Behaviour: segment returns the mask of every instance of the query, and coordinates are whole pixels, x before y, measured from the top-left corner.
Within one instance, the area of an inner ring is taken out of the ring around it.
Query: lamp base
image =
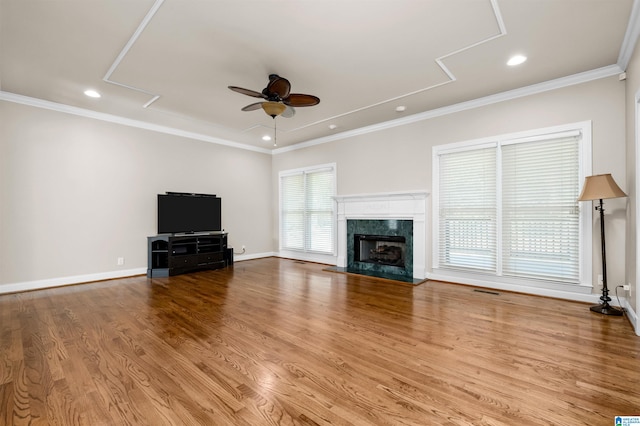
[[[623,312],[619,309],[611,306],[607,303],[597,305],[589,307],[591,311],[599,313],[605,315],[618,316],[622,316]]]

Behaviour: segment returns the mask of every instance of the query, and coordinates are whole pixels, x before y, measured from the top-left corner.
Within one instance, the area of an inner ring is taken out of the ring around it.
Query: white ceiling
[[[264,134],[273,135],[273,119],[260,110],[244,113],[240,108],[258,100],[229,90],[229,84],[261,92],[268,83],[268,75],[275,72],[291,81],[293,93],[315,94],[322,100],[318,106],[298,108],[293,118],[277,117],[278,147],[325,138],[340,133],[572,75],[621,64],[624,50],[632,49],[636,40],[629,40],[633,0],[187,0],[0,0],[0,88],[5,97],[15,94],[163,126],[268,150],[274,145],[261,139]],[[506,67],[507,58],[517,53],[528,55],[528,61],[518,67]],[[86,97],[82,91],[90,87],[102,93],[100,100]],[[395,110],[399,105],[407,107],[403,113]]]

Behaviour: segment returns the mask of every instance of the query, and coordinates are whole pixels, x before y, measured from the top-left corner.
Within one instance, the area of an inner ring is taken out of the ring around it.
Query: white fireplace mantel
[[[426,201],[429,193],[425,191],[409,191],[403,192],[365,194],[338,196],[333,197],[337,204],[337,267],[347,267],[347,229],[346,222],[350,219],[373,219],[384,220],[393,219],[413,221],[413,279],[426,279]]]

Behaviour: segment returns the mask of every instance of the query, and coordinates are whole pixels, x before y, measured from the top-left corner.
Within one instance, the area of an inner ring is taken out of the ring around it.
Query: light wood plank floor
[[[615,415],[640,415],[640,341],[626,318],[602,316],[591,312],[585,304],[503,292],[498,295],[477,292],[471,287],[429,281],[418,286],[325,271],[323,265],[272,258],[237,262],[233,268],[152,280],[138,277],[32,292],[0,296],[0,425],[43,424],[72,425],[486,425],[613,425]]]

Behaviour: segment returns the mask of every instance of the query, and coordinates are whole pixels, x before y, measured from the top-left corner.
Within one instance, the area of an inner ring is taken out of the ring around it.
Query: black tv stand
[[[227,254],[227,232],[215,232],[177,235],[171,234],[164,234],[148,237],[148,262],[147,277],[151,278],[160,277],[166,277],[201,270],[224,268],[232,263]]]

